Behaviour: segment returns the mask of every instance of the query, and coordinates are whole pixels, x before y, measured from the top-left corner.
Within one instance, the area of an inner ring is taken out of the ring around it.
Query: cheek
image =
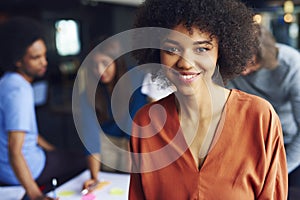
[[[211,75],[214,73],[217,63],[217,58],[213,56],[207,55],[201,55],[200,57],[199,55],[195,62],[195,66],[201,71],[203,71],[208,75],[210,76]]]
[[[115,77],[116,73],[116,66],[113,64],[112,64],[109,66],[108,67],[105,71],[106,75],[112,79]]]
[[[98,65],[97,64],[96,62],[93,66],[92,71],[93,72],[95,76],[100,77],[102,75],[103,71],[102,67]]]
[[[175,70],[171,68],[164,68],[163,72],[163,76],[164,76],[174,84],[176,85],[176,81],[178,81],[178,72]]]
[[[202,70],[207,72],[213,70],[215,68],[216,64],[210,60],[201,60],[197,62],[196,65],[197,66]]]
[[[25,67],[28,71],[32,71],[30,70],[34,71],[36,69],[38,69],[39,65],[39,63],[35,61],[28,61],[23,63],[24,69]]]
[[[165,57],[164,53],[161,52],[160,55],[160,60],[161,64],[166,65],[166,60],[167,62],[166,55]]]
[[[217,55],[216,55],[211,52],[207,52],[202,55],[198,55],[196,59],[195,59],[197,63],[198,64],[203,66],[207,68],[208,69],[214,68],[216,66],[217,60]]]
[[[101,74],[96,66],[94,69],[93,67],[93,72],[96,77],[100,77],[101,75]]]
[[[160,56],[160,60],[161,64],[165,65],[167,67],[171,67],[175,65],[177,59],[175,58],[178,56],[171,56],[165,53],[161,53]]]

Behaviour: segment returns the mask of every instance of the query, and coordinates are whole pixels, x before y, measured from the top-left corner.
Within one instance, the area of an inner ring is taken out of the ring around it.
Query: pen
[[[82,195],[86,195],[89,191],[94,190],[97,186],[99,182],[100,181],[97,181],[95,182],[87,187],[88,188],[83,189],[81,192]]]
[[[53,198],[56,198],[57,197],[56,193],[57,179],[55,178],[52,179],[53,193]]]

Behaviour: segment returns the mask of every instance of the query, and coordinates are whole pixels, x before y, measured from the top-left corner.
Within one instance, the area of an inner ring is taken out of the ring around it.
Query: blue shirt
[[[95,111],[95,110],[88,100],[86,91],[84,90],[78,97],[79,101],[75,103],[73,98],[73,109],[76,109],[74,114],[77,115],[75,121],[79,135],[86,149],[88,154],[99,153],[101,148],[100,143],[100,133],[104,133],[111,136],[118,137],[123,137],[130,138],[131,129],[133,118],[136,112],[144,105],[148,103],[147,96],[141,93],[141,88],[143,80],[145,73],[141,71],[131,71],[129,75],[131,86],[125,85],[119,85],[125,90],[128,88],[136,88],[128,100],[126,97],[119,97],[116,93],[115,100],[115,104],[108,92],[101,94],[101,97],[109,103],[108,107],[109,115],[110,115],[108,120],[99,124]],[[129,110],[126,116],[116,122],[113,112],[112,107],[116,107],[116,103],[119,108]]]
[[[22,149],[22,152],[33,177],[35,179],[40,175],[45,165],[46,160],[44,151],[37,145],[38,130],[37,126],[34,103],[34,98],[32,86],[22,76],[17,73],[10,72],[4,74],[0,80],[0,155],[0,181],[9,184],[16,185],[20,184],[10,164],[8,152],[8,131],[22,131],[26,133]]]
[[[300,55],[297,50],[286,45],[277,43],[277,46],[279,51],[278,56],[279,65],[275,69],[271,70],[263,68],[246,76],[240,76],[229,82],[227,88],[236,88],[244,91],[264,98],[270,102],[278,114],[279,115],[283,131],[288,168],[289,172],[293,171],[296,167],[300,165]]]

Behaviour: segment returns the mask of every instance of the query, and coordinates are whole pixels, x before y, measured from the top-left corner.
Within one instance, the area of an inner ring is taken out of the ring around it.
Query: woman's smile
[[[198,79],[202,73],[203,72],[197,72],[199,73],[193,72],[177,72],[179,79],[180,80],[185,83],[189,83],[189,84],[197,80],[198,80]]]

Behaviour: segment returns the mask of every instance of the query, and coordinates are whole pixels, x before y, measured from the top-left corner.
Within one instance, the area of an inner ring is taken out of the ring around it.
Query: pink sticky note
[[[82,196],[81,200],[95,200],[96,198],[96,197],[93,193],[89,193],[89,194]]]

